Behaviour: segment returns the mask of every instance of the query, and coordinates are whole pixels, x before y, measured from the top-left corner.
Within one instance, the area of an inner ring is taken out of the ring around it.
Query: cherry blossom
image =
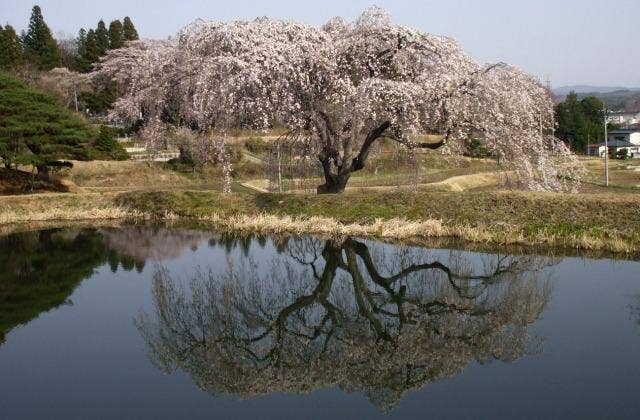
[[[322,166],[325,183],[317,188],[319,193],[342,192],[352,174],[366,165],[372,146],[378,139],[389,138],[409,148],[441,148],[445,152],[459,152],[472,136],[480,138],[499,161],[519,172],[529,188],[536,190],[563,190],[571,187],[578,174],[576,160],[562,142],[548,135],[553,129],[553,103],[549,94],[535,79],[514,67],[503,63],[482,65],[470,58],[454,40],[392,23],[384,10],[374,7],[367,10],[352,23],[336,17],[322,27],[265,18],[250,21],[216,22],[197,21],[183,28],[172,41],[141,41],[110,53],[96,72],[117,79],[126,94],[115,104],[114,113],[135,120],[141,118],[148,122],[158,120],[203,131],[211,130],[224,133],[227,127],[245,127],[265,129],[277,123],[313,141],[313,152]],[[435,144],[418,141],[421,134],[441,134],[444,140]]]

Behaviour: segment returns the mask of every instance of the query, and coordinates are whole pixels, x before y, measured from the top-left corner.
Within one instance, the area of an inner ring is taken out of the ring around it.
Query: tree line
[[[27,30],[18,34],[12,25],[7,23],[3,28],[0,24],[0,68],[4,70],[13,71],[25,66],[30,66],[40,71],[47,71],[57,67],[66,67],[71,70],[83,73],[89,73],[95,64],[110,50],[124,47],[126,42],[140,39],[132,19],[127,16],[122,21],[118,19],[111,21],[108,28],[103,20],[99,21],[95,29],[80,29],[76,38],[72,40],[56,40],[44,19],[41,8],[36,4],[33,8]]]
[[[128,157],[124,149],[114,138],[116,130],[103,126],[96,130],[86,119],[68,109],[72,108],[98,112],[106,111],[118,95],[115,85],[107,81],[92,81],[86,74],[108,51],[124,47],[127,41],[133,41],[140,38],[130,17],[110,22],[108,29],[103,19],[99,21],[95,29],[81,29],[75,39],[55,39],[43,16],[41,8],[36,5],[32,10],[28,28],[19,35],[10,23],[0,27],[0,161],[7,170],[17,170],[20,166],[29,165],[37,169],[40,178],[48,181],[50,171],[57,169],[58,159],[124,159]]]

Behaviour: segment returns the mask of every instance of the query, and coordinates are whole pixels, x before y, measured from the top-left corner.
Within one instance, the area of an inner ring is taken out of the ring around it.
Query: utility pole
[[[607,120],[607,112],[606,108],[603,108],[604,127],[605,145],[605,186],[609,187],[609,161],[608,163],[609,157],[608,141]]]
[[[545,77],[544,84],[549,96],[553,99],[554,97],[553,91],[552,89],[551,78],[549,74],[546,74]],[[551,134],[552,138],[555,138],[555,106],[553,110],[552,108],[551,119]]]
[[[542,114],[540,111],[539,118],[539,126],[540,134],[542,137],[543,133],[543,127]]]
[[[277,145],[277,151],[278,171],[278,192],[281,193],[283,192],[282,177],[281,163],[280,142],[278,142]]]

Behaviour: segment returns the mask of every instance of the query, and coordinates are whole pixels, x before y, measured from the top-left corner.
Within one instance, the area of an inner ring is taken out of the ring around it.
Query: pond
[[[640,417],[640,263],[632,261],[470,251],[387,244],[352,237],[337,241],[311,237],[245,237],[204,230],[143,226],[53,229],[0,236],[0,418],[457,418]]]

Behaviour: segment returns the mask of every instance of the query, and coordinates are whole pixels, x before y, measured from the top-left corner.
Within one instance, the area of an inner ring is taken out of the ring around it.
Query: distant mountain
[[[609,93],[619,91],[640,91],[640,88],[614,87],[595,86],[585,85],[574,85],[572,86],[564,86],[557,88],[553,89],[553,93],[558,96],[565,96],[572,91],[578,94],[595,93]]]
[[[604,102],[608,109],[616,111],[635,112],[640,112],[640,88],[608,87],[602,87],[583,85],[577,85],[575,86],[567,86],[558,88],[553,90],[554,96],[557,103],[564,101],[568,93],[572,91],[576,93],[579,99],[590,96],[594,96],[600,98]]]

